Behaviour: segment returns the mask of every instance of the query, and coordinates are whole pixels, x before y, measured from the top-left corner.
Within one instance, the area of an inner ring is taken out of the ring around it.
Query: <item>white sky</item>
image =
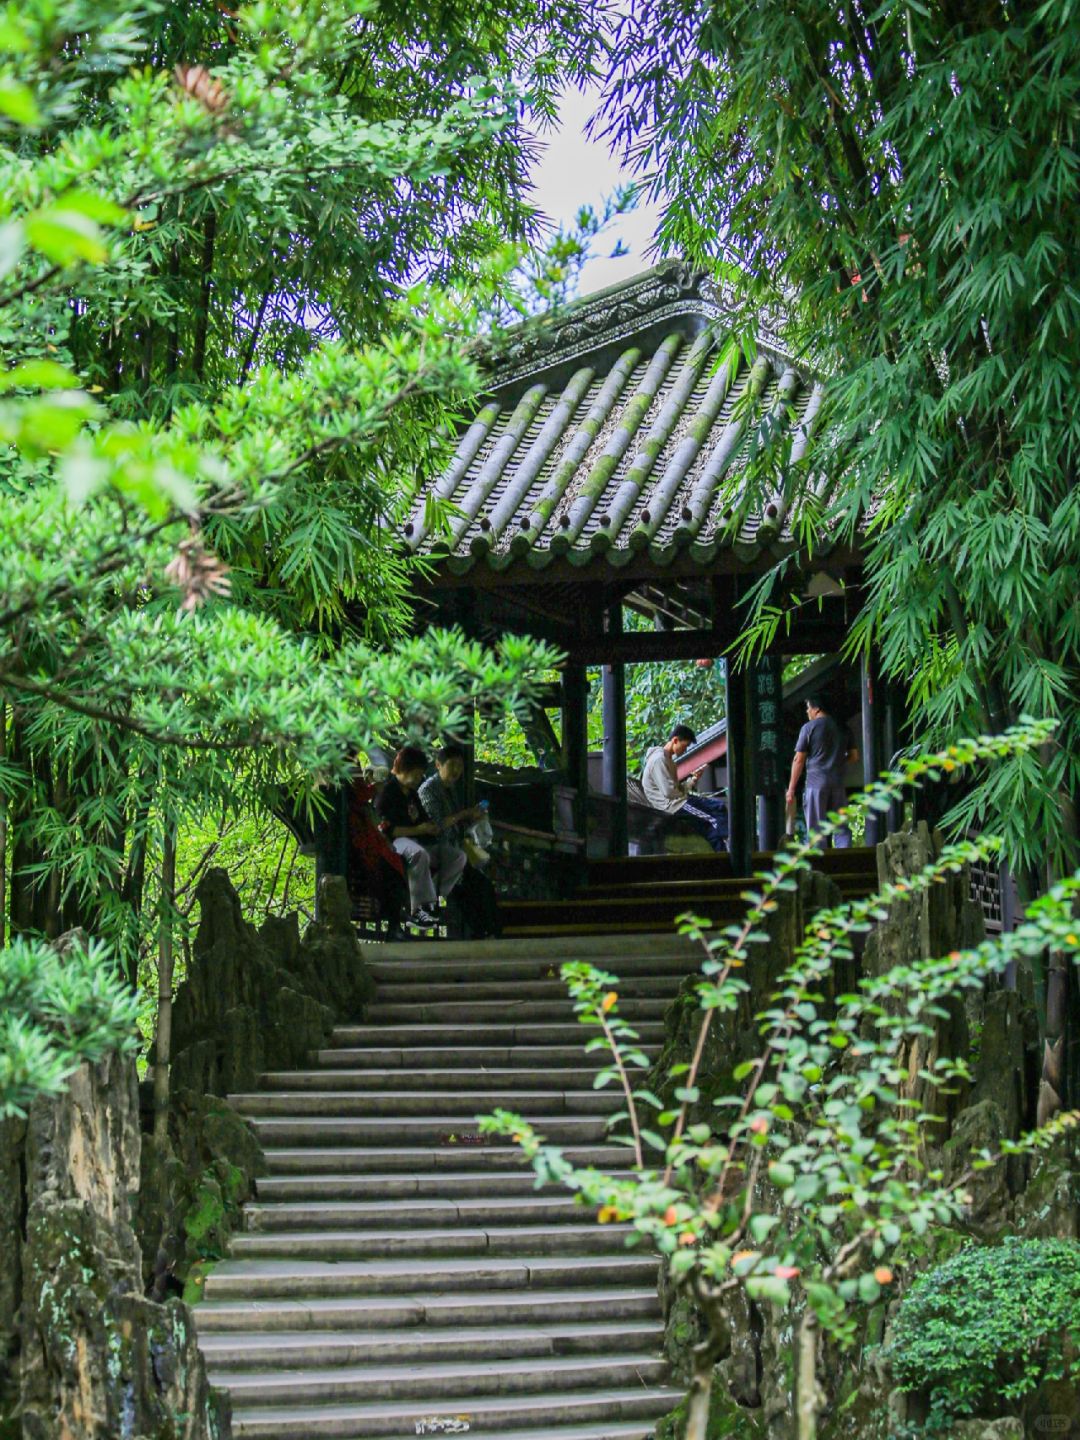
[[[597,92],[566,91],[562,98],[559,128],[542,137],[547,149],[534,171],[534,202],[556,223],[570,224],[581,206],[588,203],[599,212],[605,197],[634,177],[621,169],[618,159],[609,154],[605,141],[589,141],[583,129],[598,103]],[[646,254],[657,223],[657,207],[640,202],[635,210],[617,219],[595,242],[595,257],[588,262],[581,277],[580,293],[584,295],[633,276],[653,263]],[[617,259],[607,258],[619,239],[628,247],[629,254]]]

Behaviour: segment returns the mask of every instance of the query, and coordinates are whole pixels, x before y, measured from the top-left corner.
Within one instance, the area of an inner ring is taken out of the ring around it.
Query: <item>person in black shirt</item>
[[[459,851],[444,858],[441,849],[431,850],[423,841],[436,841],[440,828],[427,818],[416,792],[423,781],[428,759],[422,750],[408,745],[397,752],[390,775],[384,784],[376,805],[382,828],[406,866],[413,922],[425,926],[437,923],[435,911],[437,893],[448,895],[460,877],[465,863],[464,853]]]
[[[786,798],[789,805],[794,803],[797,788],[805,770],[804,811],[808,831],[815,831],[830,812],[842,810],[846,802],[844,779],[847,764],[858,760],[858,751],[851,746],[847,734],[826,710],[823,698],[813,694],[806,701],[807,719],[798,736]],[[834,834],[832,843],[835,848],[850,848],[851,832],[845,827]]]

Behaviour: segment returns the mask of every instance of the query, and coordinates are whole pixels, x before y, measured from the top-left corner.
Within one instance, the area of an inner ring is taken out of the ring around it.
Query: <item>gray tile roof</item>
[[[463,433],[452,462],[431,488],[457,508],[449,537],[428,532],[423,495],[405,528],[405,544],[461,573],[481,562],[497,570],[520,564],[540,571],[558,557],[582,567],[601,558],[616,568],[644,551],[661,567],[682,553],[707,566],[724,547],[747,561],[764,549],[785,547],[785,506],[779,493],[758,513],[745,513],[740,479],[750,447],[795,426],[791,459],[803,455],[821,396],[770,337],[762,334],[753,365],[741,357],[719,365],[729,339],[722,298],[709,280],[670,261],[631,281],[570,307],[540,331],[525,329],[497,370],[489,399]]]

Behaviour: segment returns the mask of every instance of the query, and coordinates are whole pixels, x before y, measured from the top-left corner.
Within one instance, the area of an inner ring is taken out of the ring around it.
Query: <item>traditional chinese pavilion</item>
[[[748,508],[740,481],[753,446],[790,440],[789,464],[806,455],[822,393],[772,334],[762,331],[753,360],[729,357],[731,331],[723,296],[712,280],[676,261],[667,263],[573,305],[539,329],[526,326],[504,352],[486,397],[464,429],[450,465],[418,500],[401,536],[403,546],[429,563],[415,596],[422,623],[455,625],[486,641],[513,632],[549,640],[567,655],[560,682],[527,728],[541,770],[527,782],[496,784],[468,772],[467,784],[490,796],[493,816],[506,832],[527,832],[554,852],[594,858],[665,848],[658,816],[636,803],[626,768],[624,666],[635,661],[711,660],[722,666],[725,717],[698,741],[709,750],[714,783],[728,792],[731,821],[730,873],[748,875],[755,849],[770,849],[778,839],[783,792],[805,687],[781,685],[784,656],[817,655],[837,717],[850,724],[863,759],[852,785],[884,765],[896,746],[894,697],[878,688],[871,668],[845,669],[836,657],[859,602],[860,552],[843,544],[801,552],[782,491],[760,509]],[[817,603],[801,606],[760,663],[744,672],[721,664],[741,625],[738,603],[750,585],[781,558],[787,558],[786,584]],[[590,786],[586,733],[588,667],[603,666],[604,743],[597,784]],[[425,519],[432,495],[456,508],[449,534],[432,532]],[[623,624],[629,612],[647,619],[641,629]],[[561,711],[558,735],[547,714]]]

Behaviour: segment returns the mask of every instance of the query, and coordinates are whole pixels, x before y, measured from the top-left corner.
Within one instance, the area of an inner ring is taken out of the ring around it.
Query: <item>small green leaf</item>
[[[0,279],[10,273],[20,261],[25,247],[25,236],[22,224],[17,221],[0,226]]]
[[[763,1243],[771,1231],[779,1222],[779,1217],[763,1213],[753,1215],[749,1222],[749,1231],[754,1241],[759,1244]]]
[[[787,1281],[772,1275],[748,1276],[745,1283],[748,1295],[754,1300],[763,1300],[780,1305],[787,1305],[790,1300],[790,1287]]]
[[[41,113],[33,93],[26,85],[9,78],[0,79],[0,112],[20,126],[34,126],[41,122]]]
[[[70,190],[63,193],[58,199],[57,207],[61,209],[79,214],[90,220],[104,225],[117,226],[127,223],[131,213],[107,197],[91,191]]]
[[[72,389],[79,385],[78,377],[67,367],[48,359],[36,359],[23,362],[7,372],[0,374],[0,390],[5,392],[17,388],[46,389]]]
[[[24,223],[28,243],[54,265],[67,266],[83,261],[101,265],[108,257],[108,249],[95,222],[86,216],[58,205],[31,214]]]

